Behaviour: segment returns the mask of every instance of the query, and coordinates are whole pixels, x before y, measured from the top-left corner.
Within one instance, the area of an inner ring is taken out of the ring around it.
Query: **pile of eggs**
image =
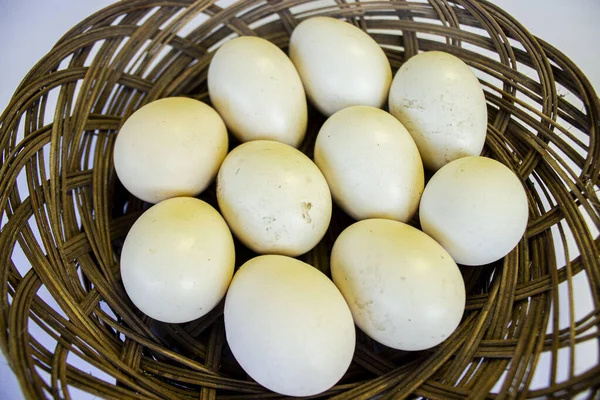
[[[403,64],[394,77],[385,53],[370,36],[347,22],[325,17],[314,17],[299,23],[291,37],[288,56],[272,43],[258,37],[240,37],[225,42],[214,55],[208,71],[208,87],[212,107],[190,98],[165,98],[145,105],[124,122],[114,146],[114,164],[119,179],[134,196],[154,204],[135,222],[124,242],[120,262],[123,285],[132,302],[149,317],[169,323],[182,323],[202,317],[225,298],[224,318],[227,342],[235,358],[250,377],[268,389],[285,395],[308,396],[323,392],[339,382],[351,363],[355,347],[355,324],[371,338],[390,348],[412,351],[434,347],[449,337],[459,324],[465,309],[465,286],[458,265],[484,265],[504,257],[517,245],[525,230],[528,217],[527,198],[520,179],[502,163],[480,156],[486,138],[487,112],[483,90],[471,69],[452,54],[432,51],[416,55]],[[333,202],[357,221],[337,236],[330,258],[332,279],[311,266],[294,258],[315,248],[329,228]],[[298,150],[307,129],[307,99],[327,118],[316,137],[314,161]],[[233,236],[260,256],[247,261],[234,275],[235,253]],[[218,211],[196,197],[217,178]],[[228,132],[243,143],[229,152]],[[418,211],[421,230],[407,224]],[[425,168],[434,174],[425,186]],[[382,110],[387,100],[390,113]]]

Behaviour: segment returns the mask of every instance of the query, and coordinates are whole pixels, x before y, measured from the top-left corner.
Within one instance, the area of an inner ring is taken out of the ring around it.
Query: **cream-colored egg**
[[[231,229],[238,239],[255,252],[296,256],[311,250],[323,237],[329,225],[332,209],[331,195],[326,181],[318,167],[304,154],[292,147],[279,142],[262,140],[244,143],[232,151],[225,159],[219,172],[217,180],[217,196],[220,209]]]
[[[144,313],[157,320],[170,323],[183,323],[202,317],[216,306],[224,296],[233,275],[235,252],[232,236],[223,218],[213,207],[198,199],[186,197],[179,197],[166,200],[150,208],[134,223],[125,240],[120,259],[121,276],[126,292],[134,304]]]
[[[208,86],[211,102],[223,118],[230,131],[242,142],[260,139],[266,139],[280,141],[297,148],[304,137],[307,124],[307,108],[305,92],[298,74],[292,63],[285,53],[275,45],[264,39],[256,37],[239,37],[228,41],[218,49],[210,64],[208,74]]]
[[[226,298],[224,314],[227,341],[235,358],[250,377],[268,389],[288,396],[311,396],[326,391],[340,380],[350,365],[355,347],[355,330],[351,314],[344,299],[333,283],[321,272],[309,265],[295,259],[282,256],[268,255],[254,258],[243,265],[234,277]]]
[[[449,162],[462,157],[479,155],[484,145],[487,126],[487,111],[485,98],[481,85],[472,70],[460,59],[447,53],[436,51],[431,51],[416,55],[403,64],[394,77],[389,94],[389,106],[391,114],[400,120],[412,135],[419,149],[424,164],[427,169],[436,170]]]
[[[448,253],[430,237],[415,228],[400,222],[381,219],[370,219],[357,222],[343,231],[334,244],[331,256],[331,269],[333,280],[349,304],[355,323],[370,337],[387,346],[406,351],[423,350],[437,345],[447,338],[459,324],[465,308],[465,286],[459,269]]]
[[[499,162],[485,157],[474,156],[459,159],[448,164],[439,170],[430,180],[425,188],[420,204],[419,215],[422,229],[442,245],[452,256],[457,263],[468,265],[481,265],[490,263],[507,255],[518,243],[525,231],[528,220],[528,203],[526,193],[520,180],[510,169]]]
[[[356,219],[377,218],[386,218],[401,221],[408,221],[417,210],[424,185],[424,170],[418,150],[411,136],[398,120],[383,110],[366,106],[353,106],[337,112],[326,121],[319,132],[316,142],[314,155],[316,164],[320,168],[328,182],[333,198],[342,209]]]
[[[226,127],[218,113],[207,105],[197,100],[180,97],[172,97],[154,101],[142,107],[131,115],[120,129],[114,147],[114,163],[116,172],[120,180],[127,190],[140,199],[152,203],[179,196],[195,196],[204,190],[213,180],[228,150],[228,139]]]
[[[385,103],[392,78],[391,67],[383,50],[368,34],[347,22],[327,17],[314,17],[301,22],[294,30],[290,39],[290,57],[299,72],[307,94],[313,105],[324,115],[329,116],[342,109],[350,106],[359,105],[382,107]]]

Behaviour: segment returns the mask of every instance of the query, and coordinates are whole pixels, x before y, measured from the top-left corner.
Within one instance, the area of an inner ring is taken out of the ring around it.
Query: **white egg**
[[[526,230],[528,219],[528,203],[526,193],[520,180],[510,169],[499,162],[485,157],[472,156],[454,161],[441,168],[430,180],[425,188],[420,205],[419,215],[423,231],[440,243],[452,256],[457,263],[468,265],[481,265],[490,263],[504,257],[516,246]]]
[[[368,34],[347,22],[327,17],[313,17],[302,22],[295,28],[291,36],[289,48],[290,56],[300,75],[307,94],[313,105],[324,115],[329,116],[344,108],[355,105],[364,105],[376,107],[382,107],[385,103],[392,78],[391,67],[383,50]]]
[[[223,118],[229,130],[242,142],[260,139],[277,140],[295,147],[299,146],[304,137],[307,124],[307,108],[305,92],[299,76],[293,64],[284,52],[275,45],[264,39],[256,37],[239,37],[228,41],[219,48],[211,61],[208,72],[208,86],[211,102]]]
[[[340,207],[355,219],[378,218],[386,218],[405,222],[410,219],[417,210],[424,185],[424,170],[418,150],[411,136],[398,120],[383,110],[366,106],[352,106],[337,112],[325,122],[317,136],[314,155],[316,164],[320,168],[328,182],[333,198]]]
[[[181,323],[190,321],[201,317],[213,309],[221,300],[225,294],[233,275],[235,252],[232,236],[224,220],[216,210],[205,202],[194,198],[182,197],[166,200],[150,208],[134,223],[125,240],[120,259],[121,276],[126,291],[132,302],[144,313],[157,320],[170,323]]]
[[[400,120],[412,135],[419,149],[424,164],[427,169],[436,170],[449,162],[461,157],[479,155],[484,145],[487,126],[487,113],[485,97],[481,85],[472,70],[460,59],[447,53],[436,51],[431,51],[416,55],[403,64],[394,77],[389,94],[389,106],[391,114]]]
[[[226,127],[218,113],[209,106],[197,100],[179,97],[159,99],[142,107],[131,115],[120,129],[114,147],[114,163],[116,172],[120,180],[127,190],[140,199],[152,203],[179,196],[196,196],[212,182],[228,150],[228,139]]]
[[[296,256],[311,250],[323,237],[329,225],[332,209],[331,195],[326,181],[318,167],[305,155],[291,146],[272,141],[251,141],[243,144],[234,149],[225,159],[219,172],[217,180],[217,196],[220,209],[233,232],[240,241],[255,252]]]
[[[465,308],[465,286],[459,269],[448,253],[430,237],[415,228],[400,222],[381,219],[370,219],[355,223],[342,232],[334,244],[331,256],[331,269],[333,280],[349,304],[355,323],[370,337],[389,347],[407,351],[423,350],[437,345],[449,337],[459,324]]]
[[[333,283],[321,272],[309,265],[289,257],[270,255],[255,258],[244,264],[235,275],[226,298],[224,314],[227,341],[235,358],[250,377],[268,389],[288,396],[311,396],[326,391],[340,380],[350,365],[355,347],[355,330],[351,314],[344,299]]]

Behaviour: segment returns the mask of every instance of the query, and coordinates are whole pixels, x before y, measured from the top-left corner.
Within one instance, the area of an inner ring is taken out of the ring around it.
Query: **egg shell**
[[[315,161],[327,180],[334,200],[347,213],[356,219],[377,218],[386,218],[407,222],[417,210],[424,185],[424,170],[418,150],[411,136],[399,121],[387,112],[373,107],[363,106],[352,106],[337,112],[324,123],[317,137],[314,151]]]
[[[267,255],[252,259],[243,265],[235,275],[226,298],[224,314],[227,341],[235,358],[251,377],[266,388],[281,394],[293,396],[311,396],[326,391],[340,380],[350,365],[355,347],[355,330],[351,314],[344,299],[333,283],[321,272],[309,265],[292,258],[274,255]]]
[[[147,202],[154,203],[173,197],[184,196],[195,196],[202,192],[214,179],[220,166],[228,151],[228,139],[226,127],[218,113],[209,106],[197,100],[180,97],[172,97],[154,101],[145,105],[131,115],[119,130],[114,147],[114,163],[117,176],[127,190],[137,197]]]
[[[437,345],[450,336],[460,323],[465,307],[465,287],[461,273],[449,254],[431,238],[419,230],[401,222],[381,219],[369,219],[355,223],[343,231],[334,244],[331,256],[331,270],[334,283],[340,290],[349,305],[355,322],[367,335],[386,346],[407,351],[423,350]]]
[[[244,143],[233,150],[225,159],[219,172],[217,180],[217,198],[221,212],[233,232],[240,241],[255,252],[296,256],[311,250],[323,237],[329,225],[332,209],[331,195],[326,181],[318,167],[304,154],[292,147],[278,142],[261,140]]]
[[[389,108],[392,115],[399,119],[412,135],[419,149],[425,168],[435,171],[446,164],[461,157],[479,155],[484,145],[487,126],[487,111],[485,98],[481,85],[473,72],[462,60],[448,53],[436,51],[430,51],[411,57],[396,73],[389,92]]]
[[[297,148],[304,137],[307,124],[307,106],[305,92],[299,76],[291,61],[283,51],[273,44],[262,38],[245,36],[229,40],[218,49],[210,64],[208,72],[208,86],[210,98],[213,105],[223,118],[229,130],[242,142],[260,139],[277,140]]]
[[[346,22],[328,17],[313,17],[301,22],[294,30],[291,36],[289,49],[290,57],[299,73],[310,101],[324,115],[329,116],[344,108],[355,105],[364,105],[382,108],[386,100],[392,77],[391,68],[384,51],[367,33]]]
[[[528,222],[528,203],[526,193],[520,180],[508,167],[497,161],[489,158],[474,156],[453,161],[442,168],[431,178],[425,189],[421,200],[419,213],[422,229],[437,241],[450,253],[457,263],[473,266],[487,264],[502,258],[516,246],[524,233]]]
[[[166,200],[150,208],[139,217],[127,235],[122,250],[120,261],[121,277],[128,296],[139,309],[152,318],[169,323],[181,323],[190,321],[201,317],[213,309],[223,298],[233,275],[235,252],[232,235],[222,217],[213,207],[198,199],[186,197],[179,197]]]

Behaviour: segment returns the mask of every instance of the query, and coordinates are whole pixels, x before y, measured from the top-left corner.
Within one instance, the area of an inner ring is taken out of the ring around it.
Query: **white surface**
[[[301,77],[308,97],[313,105],[324,115],[329,116],[344,108],[359,105],[377,107],[382,107],[385,103],[392,76],[391,67],[383,50],[371,37],[353,25],[329,17],[320,17],[303,21],[294,30],[290,39],[289,54]],[[352,86],[347,84],[352,81]]]
[[[418,229],[403,223],[386,219],[367,219],[352,224],[338,236],[333,246],[330,263],[332,278],[346,300],[357,326],[370,337],[391,348],[408,351],[417,351],[431,348],[441,343],[455,331],[464,314],[466,294],[464,281],[459,268],[450,255],[441,245]]]
[[[131,115],[121,128],[114,145],[114,160],[115,170],[121,182],[128,191],[138,198],[151,203],[157,203],[166,199],[179,196],[196,196],[202,192],[213,182],[228,151],[228,136],[225,124],[218,113],[204,102],[183,97],[172,97],[157,100],[145,105]]]
[[[90,0],[86,1],[66,0],[0,0],[0,53],[2,57],[0,80],[0,110],[4,109],[21,79],[40,58],[51,49],[54,43],[70,28],[91,13],[112,3],[110,0]],[[551,43],[570,57],[587,75],[596,89],[600,91],[600,52],[592,50],[597,47],[597,39],[600,35],[600,26],[597,22],[597,17],[600,13],[600,3],[596,0],[573,0],[569,1],[557,0],[493,0],[496,4],[505,9],[514,16],[533,33]],[[15,378],[0,355],[0,399],[21,400],[22,395]],[[576,304],[589,302],[589,293],[576,292]],[[73,393],[75,400],[94,397]],[[578,360],[594,355],[584,351]],[[541,362],[550,362],[549,357],[543,356]],[[575,317],[579,317],[584,313],[578,309]],[[568,318],[568,314],[562,313],[561,318]],[[564,372],[559,376],[565,376]]]
[[[275,255],[267,255],[254,258],[245,263],[236,273],[226,297],[224,312],[225,331],[231,351],[244,370],[257,382],[278,393],[291,396],[311,396],[327,390],[339,381],[346,372],[352,360],[355,347],[355,330],[351,313],[342,295],[330,279],[321,272],[294,258]]]
[[[388,113],[378,108],[367,106],[351,106],[337,112],[326,120],[319,132],[314,146],[314,160],[326,178],[335,201],[343,210],[357,220],[372,218],[385,218],[405,222],[409,221],[417,211],[420,198],[424,188],[424,169],[417,147],[409,132],[398,120]]]
[[[154,319],[169,323],[183,323],[192,321],[205,315],[213,309],[224,297],[233,275],[235,262],[235,249],[232,235],[224,219],[212,206],[201,200],[188,197],[178,197],[163,201],[153,206],[138,218],[128,233],[122,248],[120,263],[122,281],[129,298],[144,313]]]
[[[247,36],[233,39],[221,46],[211,61],[208,73],[208,88],[212,104],[223,118],[230,132],[243,142],[260,139],[278,141],[298,148],[305,136],[308,116],[306,95],[299,75],[291,61],[281,49],[263,38]]]
[[[443,246],[458,264],[476,266],[488,264],[498,260],[512,251],[522,238],[528,224],[528,202],[527,195],[519,178],[506,165],[486,157],[473,156],[460,158],[449,163],[436,172],[427,184],[419,205],[419,217],[422,230]]]
[[[410,58],[395,74],[389,93],[389,112],[400,121],[412,135],[421,155],[424,167],[430,171],[436,171],[451,162],[462,157],[480,155],[485,143],[488,123],[487,104],[482,86],[472,69],[460,59],[446,52],[427,51]]]
[[[216,190],[219,209],[236,237],[247,247],[260,254],[279,254],[294,257],[304,254],[312,249],[321,241],[329,226],[332,210],[332,201],[330,191],[324,176],[311,159],[298,150],[283,143],[265,140],[256,140],[241,144],[228,154],[218,173]]]

